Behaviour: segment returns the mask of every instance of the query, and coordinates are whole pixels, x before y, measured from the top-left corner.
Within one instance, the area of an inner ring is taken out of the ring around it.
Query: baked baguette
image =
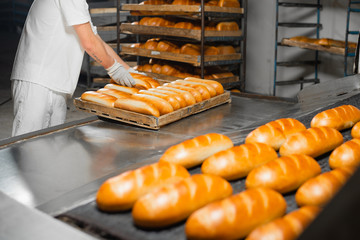
[[[210,85],[216,90],[216,94],[219,95],[223,93],[224,93],[224,89],[221,83],[218,82],[213,80],[208,80],[197,78],[192,77],[188,77],[183,80],[187,81],[196,82],[209,84]]]
[[[195,98],[196,102],[201,102],[203,100],[202,97],[201,93],[196,89],[195,88],[181,85],[178,85],[170,83],[165,83],[167,84],[163,84],[163,86],[167,86],[178,89],[184,90],[190,92],[193,96]]]
[[[267,187],[275,190],[281,193],[287,193],[296,189],[307,180],[321,173],[321,168],[319,164],[311,157],[306,155],[291,155],[287,156],[281,157],[271,161],[251,170],[246,179],[245,184],[246,188]]]
[[[246,176],[252,169],[277,158],[278,156],[276,152],[273,148],[268,145],[261,143],[248,143],[233,147],[226,150],[221,151],[211,156],[204,161],[201,167],[201,171],[204,173],[217,175],[222,177],[228,180],[233,180],[241,178]]]
[[[181,95],[177,93],[170,91],[158,88],[153,88],[148,90],[152,91],[165,94],[171,96],[175,98],[179,101],[180,105],[181,109],[182,108],[187,106],[187,103],[184,97]]]
[[[183,96],[188,106],[192,105],[196,103],[196,99],[194,97],[190,92],[183,90],[171,87],[172,86],[159,86],[158,89],[162,89],[166,90],[179,94]]]
[[[298,238],[301,234],[307,227],[317,216],[320,212],[322,208],[315,206],[305,206],[301,208],[293,211],[283,217],[274,220],[266,224],[260,226],[253,230],[246,238],[246,240],[294,240]]]
[[[286,202],[282,195],[270,189],[262,188],[257,188],[244,191],[240,193],[227,198],[223,200],[208,204],[208,205],[194,212],[186,221],[185,228],[186,235],[188,239],[240,239],[246,236],[255,228],[274,219],[282,216],[286,211]]]
[[[177,81],[173,81],[172,84],[177,85],[183,86],[192,87],[199,91],[201,95],[202,99],[202,100],[206,100],[211,98],[210,92],[209,91],[205,86],[199,85],[184,85],[184,83],[177,82],[180,80],[175,80]]]
[[[341,168],[338,168],[328,172],[326,172],[316,177],[310,179],[303,184],[297,191],[295,195],[295,199],[298,205],[301,206],[309,205],[324,206],[338,191],[345,183],[352,174],[354,172],[354,168],[350,167],[345,167]]]
[[[114,106],[116,108],[144,114],[153,116],[158,117],[160,116],[160,113],[158,109],[149,101],[145,101],[129,98],[120,98],[115,101]]]
[[[315,157],[319,156],[334,149],[343,143],[343,137],[341,133],[337,130],[333,128],[325,127],[314,127],[294,134],[288,138],[280,148],[279,151],[280,155],[283,156],[294,154],[305,154],[310,156]]]
[[[131,94],[117,90],[113,89],[101,88],[102,89],[98,89],[96,92],[112,96],[118,98],[127,98],[131,97]]]
[[[160,83],[156,80],[148,76],[143,75],[138,73],[129,73],[135,78],[142,79],[149,83],[153,89],[154,88],[160,86]]]
[[[315,115],[312,120],[311,123],[311,127],[322,127],[322,126],[335,128],[336,129],[340,131],[344,129],[352,127],[353,125],[359,121],[360,121],[360,110],[357,108],[351,105],[343,105],[341,106],[326,110]]]
[[[137,94],[133,94],[131,97],[134,99],[145,101],[150,101],[159,111],[160,115],[162,115],[170,113],[174,111],[174,110],[171,104],[167,101],[161,98],[154,96],[139,93]]]
[[[351,131],[351,136],[354,138],[360,138],[360,122],[356,123],[353,127]]]
[[[264,125],[260,126],[248,134],[245,140],[245,143],[258,142],[264,143],[270,145],[276,150],[278,150],[288,137],[297,132],[301,131],[306,130],[306,127],[299,121],[295,119],[291,118],[281,118],[283,119],[278,119],[274,121],[269,122]]]
[[[104,88],[109,89],[113,89],[127,93],[132,94],[138,93],[139,91],[138,89],[134,88],[132,88],[116,84],[113,84],[109,83],[111,84],[106,84],[104,87]]]
[[[213,87],[209,84],[200,82],[196,82],[188,80],[187,81],[185,80],[176,80],[174,83],[182,85],[194,87],[195,86],[201,86],[206,87],[209,92],[211,97],[217,96],[215,95],[217,94],[215,88]]]
[[[201,164],[205,159],[218,152],[233,147],[233,143],[230,138],[224,135],[216,133],[210,133],[204,135],[198,136],[194,138],[186,140],[176,145],[174,145],[167,149],[161,157],[159,161],[164,161],[179,164],[187,168],[190,168]]]
[[[150,95],[154,96],[159,97],[169,102],[172,106],[174,110],[174,111],[179,109],[181,106],[179,101],[174,97],[170,95],[168,95],[161,93],[153,91],[146,90],[142,90],[138,93]]]
[[[95,103],[108,107],[114,107],[114,104],[117,99],[116,97],[101,93],[93,91],[87,91],[83,93],[82,92],[81,99],[83,100]]]
[[[360,139],[353,139],[351,140],[346,142],[341,145],[334,150],[330,155],[329,160],[329,164],[332,169],[348,166],[351,167],[356,167],[360,165]]]
[[[172,183],[181,179],[189,177],[190,175],[186,169],[179,165],[164,162],[162,163],[156,163],[125,172],[121,174],[108,179],[100,187],[96,196],[96,203],[98,208],[104,211],[114,212],[115,211],[122,211],[131,209],[136,200],[140,197],[150,192],[156,188],[168,183]]]
[[[172,184],[168,184],[151,192],[137,200],[133,206],[132,215],[136,225],[147,228],[158,228],[165,227],[186,219],[191,213],[211,202],[225,198],[232,194],[232,186],[225,180],[217,176],[202,174],[196,174],[188,178],[176,182]]]

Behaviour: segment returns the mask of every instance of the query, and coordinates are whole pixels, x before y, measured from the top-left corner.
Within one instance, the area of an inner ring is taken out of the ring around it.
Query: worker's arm
[[[80,40],[80,42],[85,51],[96,61],[104,67],[112,78],[114,80],[120,84],[132,87],[135,83],[128,70],[130,70],[129,66],[113,51],[111,47],[104,43],[100,37],[94,34],[91,27],[90,22],[82,24],[76,25],[73,26]]]

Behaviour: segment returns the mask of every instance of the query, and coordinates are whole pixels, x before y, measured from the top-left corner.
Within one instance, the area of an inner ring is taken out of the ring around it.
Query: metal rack
[[[322,27],[322,24],[320,24],[320,10],[322,9],[322,5],[320,4],[320,0],[317,0],[313,3],[303,3],[285,2],[281,2],[278,0],[276,2],[276,19],[275,42],[274,70],[273,91],[273,95],[276,96],[276,87],[279,86],[298,84],[300,84],[300,89],[302,89],[304,83],[319,83],[318,74],[318,63],[319,65],[318,56],[318,51],[315,51],[314,61],[290,61],[278,62],[278,56],[279,46],[282,46],[280,42],[279,43],[278,29],[282,27],[283,28],[316,28],[316,38],[319,38],[319,32]],[[310,23],[288,22],[279,22],[279,13],[282,8],[303,8],[316,9],[316,23]],[[277,80],[277,67],[290,67],[303,66],[305,65],[314,65],[314,78],[307,79],[303,78],[293,80],[281,81]]]
[[[348,62],[350,57],[355,57],[355,52],[349,52],[348,43],[349,35],[359,35],[359,31],[358,30],[354,31],[355,30],[350,30],[350,17],[351,13],[360,13],[360,1],[356,1],[348,0],[347,15],[346,25],[345,40],[345,46],[344,65],[344,76],[352,75],[352,72],[350,75],[348,72]],[[359,6],[354,6],[354,5],[358,5]]]

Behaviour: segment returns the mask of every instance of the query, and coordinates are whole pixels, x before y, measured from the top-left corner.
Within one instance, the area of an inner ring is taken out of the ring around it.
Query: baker
[[[125,63],[112,48],[101,39],[92,23],[86,0],[35,0],[30,9],[22,33],[15,58],[11,77],[12,83],[12,92],[14,103],[14,118],[12,136],[23,134],[64,123],[66,116],[66,99],[74,93],[78,80],[85,51],[95,60],[105,68],[109,76],[119,84],[132,87],[135,83],[129,72],[136,72]]]

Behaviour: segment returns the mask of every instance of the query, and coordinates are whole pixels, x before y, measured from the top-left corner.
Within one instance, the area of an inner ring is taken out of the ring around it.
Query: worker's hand
[[[115,63],[110,67],[106,69],[107,72],[110,77],[117,83],[124,86],[132,87],[136,84],[135,81],[132,76],[131,76],[129,71],[131,68],[129,70],[125,69],[122,65],[115,60]]]

